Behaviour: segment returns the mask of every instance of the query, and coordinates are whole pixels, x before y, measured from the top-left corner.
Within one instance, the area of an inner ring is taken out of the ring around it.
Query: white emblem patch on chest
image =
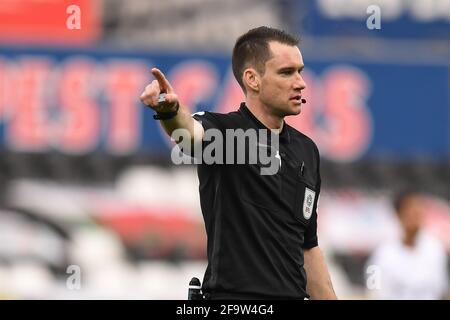
[[[303,214],[304,218],[308,220],[310,219],[312,214],[315,197],[315,191],[312,190],[306,187],[305,190],[303,206]]]

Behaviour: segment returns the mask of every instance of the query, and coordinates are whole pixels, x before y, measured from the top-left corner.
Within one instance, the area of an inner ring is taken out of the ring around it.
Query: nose
[[[295,82],[294,87],[295,90],[304,90],[306,87],[306,83],[303,78],[301,74],[298,74],[298,75]]]

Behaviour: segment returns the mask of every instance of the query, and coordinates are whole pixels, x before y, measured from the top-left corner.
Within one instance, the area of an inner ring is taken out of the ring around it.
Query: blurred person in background
[[[318,149],[313,141],[284,122],[284,116],[298,115],[304,102],[301,95],[306,86],[302,76],[304,65],[297,39],[283,31],[267,27],[260,27],[251,30],[237,39],[233,52],[232,63],[234,74],[246,96],[238,111],[225,114],[202,112],[191,115],[186,107],[181,106],[174,90],[161,71],[155,68],[151,70],[156,79],[146,87],[140,98],[142,102],[157,112],[156,117],[169,135],[177,129],[186,129],[190,134],[191,140],[181,148],[189,147],[189,143],[205,143],[205,130],[245,129],[275,131],[279,136],[279,170],[273,175],[262,175],[254,164],[242,166],[233,165],[201,164],[197,166],[200,185],[200,200],[208,238],[207,250],[208,264],[202,288],[205,299],[276,299],[280,298],[299,299],[336,299],[324,258],[318,245],[317,230],[317,203],[320,191],[319,158]],[[166,94],[164,101],[159,101],[161,92]]]
[[[371,298],[389,300],[434,300],[447,298],[448,290],[448,276],[446,251],[442,243],[424,230],[423,221],[426,208],[419,192],[410,190],[398,193],[393,200],[396,217],[401,228],[399,236],[393,241],[388,241],[380,246],[373,252],[368,261],[366,271],[371,267],[374,272],[371,277],[379,277],[374,281],[379,284],[370,289],[369,295]]]

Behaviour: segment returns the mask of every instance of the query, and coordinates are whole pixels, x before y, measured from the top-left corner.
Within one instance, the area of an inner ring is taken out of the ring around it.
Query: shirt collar
[[[247,107],[244,101],[240,105],[239,112],[243,114],[243,116],[249,120],[260,129],[265,129],[270,130],[261,122],[255,117]],[[285,121],[283,119],[283,128],[279,136],[281,141],[284,141],[288,143],[290,142],[290,138],[289,131],[288,127]]]

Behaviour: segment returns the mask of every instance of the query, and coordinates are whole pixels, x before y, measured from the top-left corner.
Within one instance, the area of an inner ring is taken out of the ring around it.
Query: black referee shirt
[[[319,169],[319,153],[314,141],[285,123],[279,137],[279,154],[281,158],[281,167],[275,175],[261,175],[259,164],[198,164],[199,187],[201,206],[207,234],[207,244],[208,266],[204,276],[202,289],[208,299],[257,299],[272,298],[302,299],[308,296],[306,292],[306,274],[304,269],[303,249],[317,246],[317,204],[321,183]],[[267,129],[242,102],[238,111],[225,114],[207,112],[194,114],[194,118],[201,123],[205,130],[213,128],[220,130],[225,135],[225,129]]]

